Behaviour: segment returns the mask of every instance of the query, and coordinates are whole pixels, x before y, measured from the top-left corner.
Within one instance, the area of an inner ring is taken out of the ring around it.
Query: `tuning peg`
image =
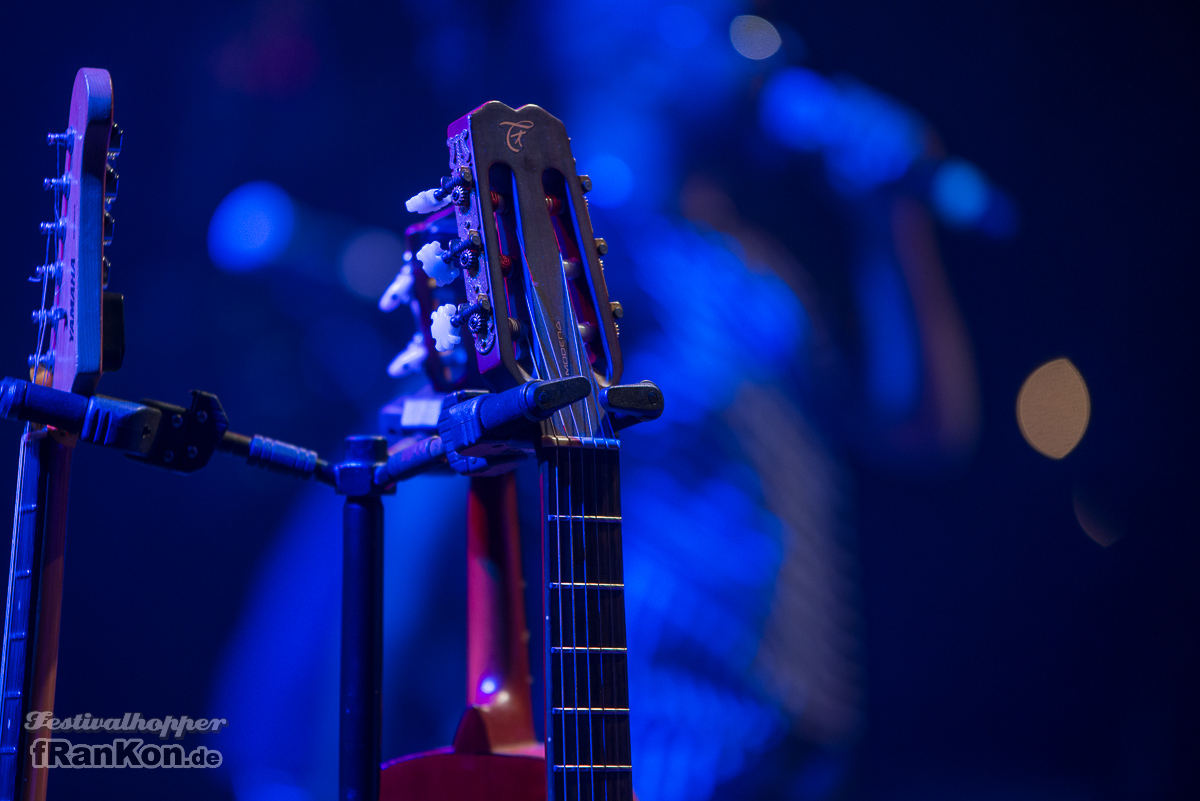
[[[65,235],[65,230],[66,222],[65,218],[61,218],[52,222],[41,222],[40,229],[42,233],[48,236],[53,235],[57,238],[62,239]]]
[[[421,192],[406,201],[406,207],[409,212],[427,214],[438,210],[449,204],[450,200],[448,193],[444,193],[438,188]]]
[[[112,126],[107,156],[110,162],[120,155],[123,141],[123,130],[114,122]]]
[[[110,212],[106,210],[104,213],[103,226],[103,244],[107,246],[112,244],[115,222],[114,218]]]
[[[106,257],[102,257],[101,267],[102,265],[102,289],[107,289],[109,284],[111,269],[111,261]]]
[[[623,317],[623,308],[621,303],[616,301],[610,301],[610,309],[612,316],[616,321]]]
[[[415,372],[428,356],[428,349],[424,342],[424,335],[418,331],[404,350],[399,353],[387,367],[387,374],[394,378],[400,378]]]
[[[439,187],[424,191],[406,201],[406,207],[410,212],[419,213],[430,213],[438,210],[452,202],[461,205],[466,201],[469,196],[468,191],[474,182],[469,167],[460,166],[455,175],[442,178]]]
[[[582,192],[586,194],[592,190],[592,181],[588,175],[578,175],[579,178]]]
[[[399,307],[400,304],[409,302],[414,281],[410,264],[406,263],[382,295],[379,301],[379,308],[385,312],[390,312]]]
[[[431,332],[435,341],[435,347],[438,352],[448,352],[461,342],[458,308],[453,304],[445,304],[431,313]]]
[[[45,178],[43,182],[43,188],[46,190],[63,191],[64,193],[69,192],[70,181],[70,177],[69,173],[65,173],[57,178]]]
[[[594,238],[595,245],[598,255],[603,256],[608,254],[608,246],[606,240],[602,238]]]
[[[417,258],[421,263],[423,269],[429,277],[434,278],[438,286],[444,286],[450,283],[460,275],[460,269],[454,263],[451,251],[444,250],[436,240],[423,245],[417,252]]]
[[[61,260],[51,264],[43,264],[35,268],[35,274],[27,280],[31,282],[41,282],[44,278],[48,277],[57,282],[61,281],[63,266]]]
[[[51,309],[39,309],[32,312],[31,318],[33,324],[40,325],[43,323],[55,324],[67,316],[67,312],[61,308],[56,307]]]
[[[74,139],[74,130],[68,127],[67,131],[60,133],[47,133],[47,145],[62,145],[69,149],[73,147]]]
[[[119,176],[111,164],[106,167],[105,186],[105,202],[109,203],[116,198],[118,193]]]

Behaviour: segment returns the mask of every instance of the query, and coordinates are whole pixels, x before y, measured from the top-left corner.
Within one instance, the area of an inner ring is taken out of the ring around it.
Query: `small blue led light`
[[[492,677],[488,676],[481,681],[479,686],[480,692],[486,695],[490,695],[496,692],[498,685],[497,681]]]

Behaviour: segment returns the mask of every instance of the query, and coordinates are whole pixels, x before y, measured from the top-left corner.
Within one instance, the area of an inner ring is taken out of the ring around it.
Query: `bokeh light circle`
[[[209,256],[219,268],[232,272],[242,272],[256,269],[274,261],[282,255],[291,241],[295,223],[295,211],[293,201],[283,189],[271,182],[255,181],[237,187],[220,202],[211,218],[208,233]]]
[[[588,202],[603,208],[614,208],[623,205],[631,196],[634,186],[634,173],[624,159],[612,153],[603,153],[584,160],[583,163],[594,187],[588,195]]]
[[[956,225],[974,225],[988,209],[990,191],[985,177],[975,166],[961,159],[947,159],[935,172],[932,182],[931,191],[935,207],[944,220]]]
[[[344,285],[360,297],[377,300],[404,265],[405,244],[394,232],[378,228],[364,230],[351,237],[343,248],[339,257],[339,269]]]
[[[753,60],[763,60],[775,54],[782,46],[782,37],[773,24],[761,17],[750,15],[743,15],[734,18],[730,26],[730,39],[735,49],[740,55]]]
[[[1076,447],[1085,433],[1090,417],[1090,398],[1084,379],[1076,367],[1067,358],[1058,358],[1040,366],[1027,377],[1018,394],[1016,412],[1020,431],[1031,447],[1052,459],[1062,459]]]

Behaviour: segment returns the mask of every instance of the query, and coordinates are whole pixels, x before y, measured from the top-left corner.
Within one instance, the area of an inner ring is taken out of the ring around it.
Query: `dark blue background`
[[[968,153],[1017,199],[1023,224],[1017,237],[1001,246],[946,232],[940,243],[977,353],[985,425],[978,449],[963,467],[912,478],[858,464],[858,512],[869,695],[868,726],[849,793],[856,798],[1183,799],[1200,794],[1200,636],[1200,527],[1196,523],[1197,271],[1197,27],[1186,3],[815,2],[764,5],[760,12],[790,23],[808,42],[811,64],[823,72],[847,72],[923,111],[956,152]],[[126,293],[128,352],[125,369],[105,379],[103,393],[181,402],[193,386],[219,393],[236,429],[261,431],[334,453],[343,434],[373,428],[373,411],[391,391],[379,363],[407,341],[400,325],[373,321],[374,344],[334,343],[321,354],[305,321],[317,314],[369,318],[374,305],[305,278],[232,276],[211,266],[204,241],[211,211],[230,189],[251,178],[276,181],[303,203],[397,231],[407,222],[402,200],[441,173],[445,124],[488,98],[556,107],[531,3],[509,14],[484,4],[454,7],[471,24],[461,40],[434,52],[444,60],[500,40],[511,57],[437,80],[413,66],[425,29],[440,12],[351,3],[310,8],[313,63],[300,57],[258,89],[222,83],[222,56],[252,29],[260,8],[225,2],[116,8],[65,2],[0,10],[4,175],[0,232],[7,251],[0,320],[0,372],[20,376],[32,335],[26,316],[36,297],[24,274],[42,260],[37,225],[50,211],[39,182],[53,167],[43,134],[63,126],[73,74],[81,66],[104,66],[113,74],[118,121],[126,128],[111,287]],[[81,449],[76,458],[58,698],[60,709],[195,715],[206,711],[213,671],[280,514],[300,490],[285,480],[220,463],[187,480],[146,470],[108,453]],[[1059,355],[1069,355],[1090,384],[1092,425],[1079,450],[1060,463],[1040,457],[1023,442],[1012,414],[1017,390],[1034,366]],[[230,798],[226,785],[158,772],[121,779],[126,798]],[[1102,549],[1079,529],[1070,500],[1079,485],[1098,495],[1125,537]],[[55,777],[51,798],[79,797],[93,777]],[[337,389],[346,374],[361,379],[357,397]],[[0,484],[13,485],[15,468],[0,467]],[[17,427],[2,434],[15,455]]]

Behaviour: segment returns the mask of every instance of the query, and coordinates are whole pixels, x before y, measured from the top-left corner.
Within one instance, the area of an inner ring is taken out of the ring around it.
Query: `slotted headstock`
[[[54,192],[55,220],[41,225],[47,237],[47,259],[31,280],[42,282],[42,300],[32,319],[38,327],[37,351],[29,357],[31,372],[36,383],[86,395],[93,394],[102,371],[118,369],[124,356],[122,296],[105,292],[108,276],[108,263],[103,252],[112,239],[111,205],[116,195],[117,177],[112,165],[120,149],[120,132],[114,127],[112,82],[107,70],[86,68],[78,71],[73,88],[67,131],[47,135],[49,144],[58,148],[60,174],[45,181],[45,188]]]
[[[468,308],[461,321],[472,337],[479,371],[496,390],[531,380],[588,376],[599,389],[619,382],[622,366],[615,319],[621,307],[610,302],[599,257],[608,251],[605,243],[594,235],[584,195],[591,187],[589,178],[578,175],[564,123],[536,105],[515,109],[494,100],[481,106],[448,126],[451,176],[442,186],[455,212],[459,236],[450,246],[445,259],[463,273]],[[577,426],[557,433],[596,435],[604,414],[594,397],[581,402],[588,432]]]

